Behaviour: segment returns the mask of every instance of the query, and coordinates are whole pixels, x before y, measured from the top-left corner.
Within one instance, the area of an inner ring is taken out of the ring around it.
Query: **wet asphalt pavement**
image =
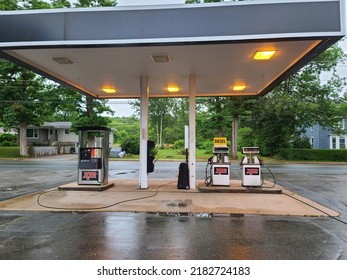
[[[60,212],[0,211],[0,260],[54,260],[145,259],[224,259],[267,260],[271,259],[288,260],[347,260],[347,164],[277,164],[268,166],[278,182],[285,187],[321,204],[341,213],[337,219],[331,218],[247,215],[229,216],[211,216],[205,213],[185,216],[138,213],[92,212],[88,213]],[[76,160],[70,156],[62,157],[13,161],[0,160],[0,201],[28,193],[42,191],[77,179]],[[110,178],[138,178],[138,162],[110,161]],[[177,178],[178,162],[157,162],[155,172],[149,176],[155,178]],[[197,178],[202,179],[205,175],[205,163],[197,163]],[[240,178],[240,171],[236,162],[232,167],[231,177],[235,179]],[[271,179],[270,174],[265,171],[267,177]]]

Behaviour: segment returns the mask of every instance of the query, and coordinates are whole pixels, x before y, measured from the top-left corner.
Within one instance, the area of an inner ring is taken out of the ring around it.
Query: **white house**
[[[58,154],[75,153],[79,145],[79,137],[77,133],[71,131],[72,122],[45,122],[42,126],[38,127],[38,126],[29,125],[26,132],[28,144],[33,147],[32,152],[34,156],[47,155]],[[110,133],[110,140],[109,138],[110,148],[111,148],[113,144],[113,133]]]
[[[38,127],[38,126],[29,125],[26,132],[28,144],[34,146],[49,146],[64,147],[62,151],[56,153],[75,153],[78,143],[78,134],[71,132],[71,122],[45,122],[42,126]]]

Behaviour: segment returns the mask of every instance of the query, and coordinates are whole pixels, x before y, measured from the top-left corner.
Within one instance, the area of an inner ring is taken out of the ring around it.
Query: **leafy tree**
[[[17,1],[18,0],[0,0],[0,10],[18,10]]]
[[[70,8],[71,6],[71,5],[70,1],[66,0],[52,0],[51,3],[52,8]]]
[[[76,131],[77,127],[96,126],[106,126],[110,123],[110,119],[102,114],[105,114],[103,113],[114,114],[110,107],[106,105],[107,100],[96,100],[91,97],[87,96],[83,98],[85,102],[78,107],[79,111],[79,115],[77,119],[73,121],[72,130]]]
[[[184,127],[189,124],[189,105],[188,98],[178,98],[173,100],[174,104],[173,103],[172,111],[170,114],[170,118],[168,118],[166,122],[167,126],[164,128],[165,142],[169,144],[173,144],[178,141],[184,142]]]
[[[81,104],[83,103],[82,94],[77,92],[61,86],[55,83],[51,83],[47,86],[48,88],[48,95],[50,98],[51,109],[53,113],[52,114],[49,119],[49,121],[73,121],[77,119],[81,111],[80,107],[82,106]]]
[[[107,116],[112,116],[114,112],[112,110],[107,104],[107,100],[96,100],[91,97],[83,95],[77,92],[63,87],[59,85],[54,84],[51,85],[49,90],[50,102],[52,105],[51,110],[54,112],[51,117],[51,121],[72,121],[72,126],[71,130],[76,132],[78,127],[95,126],[107,126],[110,122],[110,118]]]
[[[200,104],[202,104],[206,109],[206,114],[208,117],[208,121],[210,128],[214,130],[216,134],[214,135],[220,137],[221,137],[225,135],[223,130],[228,123],[230,123],[230,120],[225,112],[226,108],[226,104],[227,98],[223,97],[212,97],[208,98],[200,99]]]
[[[135,135],[138,140],[139,135],[140,127],[139,119],[138,118],[134,116],[129,116],[131,117],[113,117],[112,119],[112,123],[108,125],[110,126],[114,134],[114,142],[118,144],[122,144],[124,140],[128,138],[129,135]]]
[[[338,105],[339,115],[343,118],[347,118],[347,93],[344,93],[338,101]]]
[[[117,4],[117,2],[112,0],[80,0],[77,2],[73,4],[77,7],[109,7],[116,6]]]
[[[51,6],[47,1],[37,0],[25,0],[27,1],[22,1],[21,4],[24,9],[50,9],[51,7]]]
[[[150,99],[150,105],[149,107],[150,111],[149,115],[152,125],[153,123],[155,128],[156,134],[156,138],[160,148],[163,148],[164,144],[164,130],[166,123],[172,116],[172,112],[175,102],[175,100],[171,98],[152,98],[154,99]]]
[[[164,132],[165,128],[170,121],[173,117],[172,113],[176,103],[176,100],[171,98],[149,98],[149,134],[155,138],[156,142],[161,149],[164,145],[164,137],[165,139]],[[139,114],[140,108],[140,104],[139,100],[135,100],[131,102],[131,103],[137,114]]]
[[[342,50],[338,45],[334,45],[314,60],[307,65],[300,71],[283,82],[270,93],[263,97],[259,98],[254,109],[258,113],[249,119],[247,126],[251,127],[256,136],[256,141],[261,148],[263,153],[269,155],[275,154],[279,148],[289,147],[292,139],[299,137],[306,128],[316,123],[328,127],[335,127],[343,115],[343,107],[341,100],[341,93],[346,83],[344,78],[340,78],[336,73],[336,65],[344,59],[344,55]],[[325,84],[321,80],[321,74],[328,71],[332,73],[331,77]]]
[[[45,102],[47,96],[45,89],[44,79],[30,71],[10,62],[5,61],[0,64],[0,119],[4,124],[6,128],[19,127],[20,153],[21,156],[28,156],[26,132],[27,124],[38,125],[42,124],[44,120],[50,113],[50,108],[49,104]]]

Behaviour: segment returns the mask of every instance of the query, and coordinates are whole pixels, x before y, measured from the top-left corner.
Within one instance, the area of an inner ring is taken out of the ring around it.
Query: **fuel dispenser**
[[[230,186],[230,168],[229,153],[229,149],[227,145],[227,138],[214,138],[213,156],[209,158],[206,168],[206,179],[205,184],[208,185],[212,184],[214,186]],[[208,177],[207,172],[208,166],[210,166],[210,174]]]
[[[109,137],[110,129],[105,127],[82,127],[78,128],[79,132],[78,175],[78,185],[108,185],[108,174],[109,152]]]
[[[242,154],[245,154],[244,155],[240,163],[240,164],[242,168],[242,186],[247,187],[261,187],[262,185],[261,170],[262,163],[261,159],[257,156],[259,153],[259,148],[257,147],[242,147]]]

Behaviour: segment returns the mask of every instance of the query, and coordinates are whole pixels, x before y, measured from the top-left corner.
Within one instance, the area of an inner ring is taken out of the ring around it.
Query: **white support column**
[[[149,99],[149,85],[148,78],[141,77],[140,84],[140,88],[141,92],[140,97],[140,155],[139,178],[139,188],[143,189],[147,189],[148,187],[147,161],[147,151],[148,131]]]
[[[189,182],[191,190],[196,188],[196,76],[194,75],[190,75],[189,78]]]

